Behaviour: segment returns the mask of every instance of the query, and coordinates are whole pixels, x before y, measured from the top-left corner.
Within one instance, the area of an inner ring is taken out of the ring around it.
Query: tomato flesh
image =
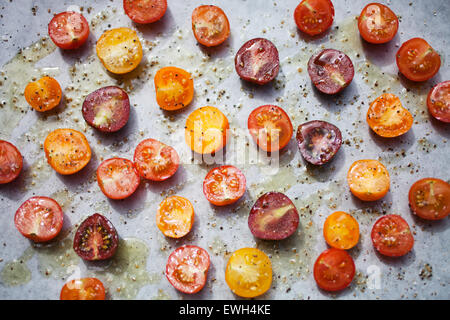
[[[173,238],[179,238],[183,237],[189,233],[194,223],[194,209],[190,201],[184,197],[176,196],[170,196],[162,201],[158,208],[156,216],[156,222],[159,229],[165,236]]]
[[[335,13],[333,3],[329,0],[303,0],[296,8],[294,12],[294,19],[297,26],[301,31],[309,35],[313,36],[318,35],[324,32],[330,28],[333,22]]]
[[[394,12],[388,7],[379,3],[369,3],[362,11],[358,20],[358,25],[359,31],[364,40],[371,43],[378,44],[386,43],[392,40],[397,33],[399,24],[398,19]]]
[[[162,109],[170,111],[178,110],[183,108],[190,104],[194,95],[194,84],[190,73],[180,68],[172,67],[166,67],[159,70],[156,74],[154,79],[157,103]]]
[[[228,38],[230,31],[230,25],[227,16],[221,8],[213,5],[203,5],[194,9],[192,16],[192,27],[195,37],[199,43],[208,47],[220,45],[222,43]]]
[[[21,154],[17,148],[12,144],[4,140],[0,140],[0,184],[5,184],[11,182],[16,179],[19,175],[22,169],[23,165],[23,158]]]
[[[390,189],[390,177],[386,167],[377,160],[365,159],[363,160],[359,160],[354,162],[349,169],[347,176],[347,182],[353,195],[363,201],[375,201],[384,197]]]
[[[102,192],[109,198],[118,200],[119,199],[124,199],[132,195],[138,187],[140,183],[140,177],[137,172],[132,161],[121,158],[112,158],[104,161],[100,164],[97,170],[97,181]]]
[[[60,294],[60,300],[105,300],[105,289],[102,282],[96,278],[82,278],[72,280],[66,283],[63,287]]]
[[[413,212],[420,217],[427,220],[442,220],[450,214],[450,184],[440,179],[434,178],[426,178],[416,181],[411,187],[409,193],[409,204]]]
[[[60,103],[62,96],[62,91],[60,86],[58,82],[53,78],[45,76],[36,81],[30,83],[26,87],[24,93],[25,98],[31,107],[37,111],[42,112],[48,111],[57,107]]]
[[[137,23],[144,24],[152,23],[157,21],[161,19],[164,15],[167,9],[167,0],[124,0],[123,3],[124,10],[130,19]]]
[[[314,264],[314,277],[317,284],[321,289],[333,292],[342,290],[349,286],[353,279],[355,274],[355,265],[351,256],[344,250],[334,248],[330,248],[321,253]]]
[[[90,32],[88,23],[84,16],[77,12],[63,12],[54,16],[48,26],[48,33],[53,42],[59,47],[67,50],[76,49],[82,46],[87,41]]]
[[[339,249],[347,250],[352,248],[358,243],[359,239],[359,225],[355,218],[345,212],[339,211],[328,216],[324,224],[323,232],[326,242],[332,247]]]
[[[392,214],[384,216],[377,220],[372,229],[371,236],[373,244],[377,251],[386,256],[397,257],[405,255],[413,248],[414,240],[409,225],[401,216]]]
[[[427,106],[429,111],[433,117],[443,122],[450,123],[450,80],[448,80],[443,82],[439,83],[432,88],[429,93],[427,99]]]
[[[203,192],[208,201],[217,206],[225,206],[236,202],[244,195],[246,188],[246,180],[244,174],[237,168],[233,166],[227,165],[212,169],[206,176],[203,183]]]

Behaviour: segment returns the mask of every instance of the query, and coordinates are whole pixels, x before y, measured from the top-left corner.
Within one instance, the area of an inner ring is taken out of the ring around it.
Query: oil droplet
[[[12,261],[6,263],[2,270],[0,274],[3,283],[8,286],[13,286],[22,285],[28,283],[31,279],[31,272],[26,263],[28,261],[32,258],[34,254],[34,250],[30,247],[25,250],[25,252],[19,258]]]

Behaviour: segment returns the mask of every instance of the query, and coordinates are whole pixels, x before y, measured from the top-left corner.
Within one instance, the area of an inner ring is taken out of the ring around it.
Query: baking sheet
[[[450,239],[449,218],[436,222],[424,222],[412,216],[408,207],[407,193],[411,184],[420,178],[432,176],[449,180],[449,127],[432,119],[427,112],[425,98],[432,85],[450,78],[448,49],[450,2],[438,0],[422,1],[382,1],[401,17],[399,33],[389,44],[372,46],[360,40],[355,19],[367,2],[359,0],[335,0],[335,21],[324,37],[309,38],[298,32],[292,17],[298,0],[209,1],[219,6],[227,13],[231,26],[231,36],[222,46],[210,49],[198,46],[192,34],[190,18],[192,10],[205,2],[169,0],[169,8],[163,20],[147,26],[136,25],[123,13],[122,1],[18,1],[3,1],[0,7],[0,25],[1,35],[0,138],[13,142],[25,157],[23,172],[17,181],[0,187],[0,211],[3,216],[0,226],[0,299],[58,299],[61,287],[70,278],[95,276],[104,281],[110,299],[240,299],[231,293],[224,279],[225,267],[231,252],[243,247],[258,247],[270,256],[274,273],[272,288],[259,299],[448,299],[450,279],[448,243]],[[243,152],[235,141],[245,141],[247,115],[257,106],[270,103],[279,105],[288,112],[295,128],[306,120],[321,119],[334,123],[341,129],[345,143],[333,161],[321,168],[310,167],[303,160],[293,139],[280,154],[279,169],[268,166],[267,160],[257,155],[251,139]],[[223,208],[212,207],[202,195],[202,181],[211,165],[191,163],[191,155],[183,140],[184,122],[190,112],[204,105],[215,105],[228,116],[232,130],[232,141],[225,153],[225,162],[239,166],[247,177],[247,192],[237,204]],[[143,183],[131,198],[121,201],[109,200],[101,193],[95,180],[95,170],[101,160],[116,156],[132,158],[135,146],[149,136],[176,147],[183,164],[173,178],[163,183]],[[322,235],[323,222],[328,215],[339,209],[353,214],[360,224],[361,236],[359,244],[349,252],[355,260],[357,275],[349,288],[337,294],[331,294],[318,289],[312,275],[312,266],[317,256],[327,247]],[[270,242],[255,239],[247,227],[247,215],[258,195],[268,191],[282,191],[293,200],[300,214],[300,225],[296,234],[284,241]],[[85,124],[81,114],[81,102],[89,92],[107,84],[116,84],[127,90],[133,107],[129,122],[123,130],[113,135],[100,134]],[[13,217],[20,204],[33,195],[52,196],[63,206],[65,217],[63,231],[53,243],[35,246],[20,235],[14,226]],[[143,41],[145,57],[139,68],[127,76],[113,76],[105,71],[95,55],[95,42],[104,30],[122,26],[134,27]],[[121,238],[119,254],[109,262],[95,263],[82,262],[72,250],[73,228],[85,217],[96,212],[102,213],[113,222]],[[41,144],[49,132],[58,127],[69,127],[85,132],[94,154],[88,166],[79,173],[68,177],[58,175],[46,163]],[[206,287],[198,294],[190,296],[177,292],[166,280],[163,272],[169,253],[182,244],[194,244],[205,248],[211,254],[211,266]],[[260,87],[241,81],[234,70],[234,55],[245,41],[261,35],[275,43],[280,53],[281,71],[273,83]],[[326,97],[313,88],[306,70],[308,58],[323,47],[343,50],[354,61],[356,74],[352,84],[337,96]],[[385,91],[397,94],[416,119],[412,129],[399,139],[382,140],[371,132],[365,121],[368,103]],[[397,75],[394,55],[401,43],[413,37],[424,37],[441,54],[442,64],[439,73],[426,83],[414,84]],[[167,114],[157,107],[153,86],[153,77],[158,68],[173,64],[194,74],[195,97],[190,106],[181,112]],[[374,203],[364,203],[352,196],[346,184],[346,172],[353,161],[364,158],[381,159],[391,174],[391,190],[385,198]],[[385,213],[396,213],[405,218],[413,229],[416,242],[413,251],[403,258],[390,259],[377,254],[371,245],[370,231],[375,220]],[[47,25],[54,13],[65,11],[76,3],[91,24],[90,41],[77,52],[59,51],[47,38]],[[165,239],[154,223],[157,205],[170,193],[190,198],[197,216],[193,230],[182,240]],[[64,89],[64,101],[56,111],[41,115],[29,109],[21,93],[29,79],[45,74],[54,76]]]

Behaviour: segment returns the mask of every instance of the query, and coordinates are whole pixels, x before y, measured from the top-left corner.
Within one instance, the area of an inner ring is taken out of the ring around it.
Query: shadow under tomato
[[[434,233],[438,232],[438,233],[447,231],[449,227],[450,223],[450,221],[449,217],[444,218],[440,220],[426,220],[419,217],[410,210],[410,214],[411,214],[415,225],[419,227],[421,231]]]
[[[331,112],[340,112],[344,109],[349,108],[355,108],[350,103],[356,103],[360,95],[357,86],[353,80],[346,88],[341,91],[335,94],[326,94],[318,90],[311,80],[310,83],[315,98],[320,102],[321,106]]]
[[[398,32],[391,41],[383,44],[373,44],[366,41],[360,36],[360,39],[365,57],[372,63],[378,66],[385,66],[390,65],[396,62],[395,54],[399,48],[396,45],[400,42]]]
[[[86,42],[80,47],[76,49],[68,50],[59,49],[61,55],[63,59],[68,65],[72,66],[78,62],[85,61],[87,57],[91,56],[91,55],[95,54],[97,40],[94,34],[91,32]]]
[[[88,164],[82,169],[80,171],[70,175],[62,175],[56,172],[56,177],[63,182],[66,187],[72,192],[79,192],[86,191],[87,186],[93,181],[91,180],[96,180],[96,172],[99,162],[94,152],[92,152],[91,158]]]
[[[171,177],[166,180],[162,181],[151,181],[149,180],[143,181],[144,187],[149,190],[152,194],[163,196],[164,193],[166,197],[172,195],[165,192],[171,190],[176,193],[182,189],[187,180],[187,173],[185,168],[181,164],[178,168],[176,173]]]
[[[406,88],[408,92],[412,92],[413,94],[420,95],[428,95],[428,94],[430,90],[434,85],[443,81],[441,76],[439,72],[433,77],[429,80],[423,81],[418,82],[410,80],[407,78],[399,71],[398,73],[398,77],[402,86]]]
[[[342,150],[342,145],[340,149],[330,161],[322,165],[315,165],[311,164],[302,158],[303,164],[305,165],[308,176],[314,180],[320,182],[328,182],[332,180],[340,170],[338,169],[343,167],[345,163],[345,152],[346,151]]]
[[[367,125],[371,139],[374,143],[385,151],[387,150],[398,151],[398,153],[409,150],[416,142],[416,138],[414,132],[414,126],[407,132],[401,136],[389,138],[380,136],[377,134]]]
[[[205,54],[210,58],[214,60],[216,59],[223,58],[227,57],[230,53],[230,49],[232,40],[233,40],[233,36],[231,32],[228,38],[222,43],[220,45],[208,47],[201,44],[197,42],[196,44],[204,54]]]
[[[320,45],[325,43],[329,41],[329,37],[333,30],[334,29],[338,30],[338,27],[330,27],[324,32],[320,34],[312,36],[308,34],[301,31],[300,29],[296,28],[298,37],[302,40],[307,43],[311,43],[316,45]]]
[[[416,259],[415,250],[414,248],[409,252],[403,256],[397,257],[392,257],[383,255],[380,253],[374,248],[373,249],[375,252],[378,259],[383,263],[390,266],[395,267],[406,267],[412,264]]]
[[[239,78],[241,85],[242,90],[248,95],[253,95],[253,98],[258,99],[266,102],[260,105],[268,104],[272,104],[277,105],[276,97],[283,96],[283,92],[285,91],[285,85],[287,81],[287,77],[283,72],[282,68],[280,65],[279,73],[271,82],[261,85],[248,81]],[[236,72],[236,76],[239,77],[239,76]]]
[[[143,35],[145,40],[153,40],[157,37],[169,36],[175,31],[176,27],[175,20],[171,12],[170,6],[168,7],[163,17],[159,20],[155,22],[147,24],[141,24],[132,22],[133,28],[136,29]]]
[[[30,184],[29,184],[32,179],[30,166],[27,160],[23,156],[23,164],[22,169],[20,173],[15,180],[5,184],[0,184],[0,195],[9,199],[13,201],[18,201],[24,197],[24,192],[17,192],[22,191],[27,189]]]
[[[438,132],[438,134],[447,138],[450,138],[450,123],[447,123],[436,119],[428,112],[430,120],[429,121],[431,124],[434,130]]]
[[[145,203],[147,196],[146,187],[141,183],[134,193],[128,197],[124,199],[120,200],[116,200],[107,198],[108,202],[113,209],[120,214],[128,218],[135,218],[138,214],[147,209],[145,207]]]
[[[128,93],[137,92],[145,86],[150,78],[151,68],[146,55],[144,54],[141,61],[137,67],[131,71],[127,73],[123,74],[117,74],[113,73],[106,69],[105,70],[109,77],[116,81],[116,85],[120,87]],[[131,105],[133,103],[130,101]]]

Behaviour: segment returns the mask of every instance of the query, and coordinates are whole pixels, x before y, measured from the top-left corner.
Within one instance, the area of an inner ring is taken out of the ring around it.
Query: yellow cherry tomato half
[[[173,238],[180,238],[188,234],[192,228],[194,221],[194,208],[189,200],[180,196],[170,196],[161,202],[157,211],[156,219],[158,228],[165,236]]]
[[[156,74],[154,79],[157,103],[162,109],[170,111],[181,109],[190,104],[194,95],[194,86],[191,74],[184,70],[176,67],[166,67],[159,70]]]
[[[44,112],[52,109],[58,106],[61,100],[62,96],[62,91],[58,81],[51,77],[45,76],[36,81],[28,83],[25,89],[24,94],[26,100],[34,110],[41,112]]]
[[[375,201],[384,197],[390,189],[390,177],[387,170],[383,164],[376,160],[358,160],[352,164],[348,172],[347,177],[348,184],[352,193],[361,200],[366,201]]]
[[[359,225],[356,219],[349,214],[341,211],[337,211],[328,216],[324,224],[323,234],[326,241],[330,246],[339,249],[347,250],[353,247],[358,243],[359,239]]]

